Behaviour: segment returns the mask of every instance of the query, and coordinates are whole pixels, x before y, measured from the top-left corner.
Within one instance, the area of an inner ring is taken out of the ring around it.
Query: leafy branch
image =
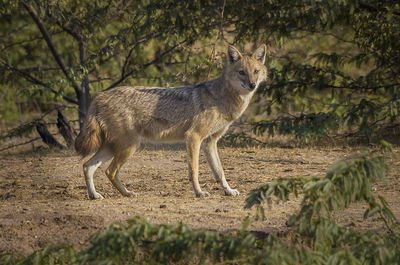
[[[317,139],[325,137],[329,131],[337,130],[339,124],[340,118],[334,111],[325,113],[325,112],[302,114],[297,116],[293,115],[289,117],[283,116],[271,121],[265,120],[258,122],[252,123],[253,131],[256,135],[262,135],[266,132],[272,137],[277,134],[285,135],[294,134],[297,139],[307,142]]]
[[[349,237],[356,237],[361,241],[361,235],[336,223],[330,216],[333,211],[344,209],[349,207],[351,203],[362,201],[368,205],[364,215],[365,219],[377,213],[394,237],[399,237],[398,232],[395,228],[396,219],[385,198],[379,195],[375,197],[371,190],[371,185],[379,180],[385,182],[385,172],[387,168],[384,154],[378,151],[365,152],[359,155],[347,158],[334,164],[329,168],[325,177],[299,177],[290,179],[282,178],[251,191],[246,200],[245,208],[257,207],[257,216],[265,217],[263,203],[267,202],[271,206],[273,196],[279,200],[286,201],[291,193],[297,197],[300,191],[304,192],[304,196],[299,213],[290,217],[288,223],[299,236],[308,238],[315,249],[329,252],[334,245],[342,244],[349,244]],[[382,140],[382,150],[388,150],[392,152],[391,145]]]

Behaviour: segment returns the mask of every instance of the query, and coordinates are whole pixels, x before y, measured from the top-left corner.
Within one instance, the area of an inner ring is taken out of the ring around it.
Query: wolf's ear
[[[264,64],[265,63],[266,53],[266,46],[267,45],[263,44],[261,46],[256,49],[252,56],[255,59],[259,61]]]
[[[238,61],[242,58],[242,56],[238,49],[237,49],[233,46],[230,45],[228,48],[227,59],[228,57],[228,63],[230,64],[234,63]]]

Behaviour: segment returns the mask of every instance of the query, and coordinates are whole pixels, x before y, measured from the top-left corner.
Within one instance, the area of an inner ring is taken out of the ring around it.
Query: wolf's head
[[[247,55],[242,55],[239,50],[232,46],[228,47],[227,57],[228,63],[225,72],[225,77],[231,86],[241,94],[251,93],[256,90],[260,83],[266,80],[267,76],[267,69],[264,64],[266,55],[266,46],[267,45],[263,44],[253,52],[253,54],[249,56]]]

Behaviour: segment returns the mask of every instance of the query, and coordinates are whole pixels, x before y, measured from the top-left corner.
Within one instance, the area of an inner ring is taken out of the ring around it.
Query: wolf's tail
[[[79,134],[76,138],[75,143],[75,149],[80,156],[85,157],[91,153],[95,151],[100,147],[104,140],[104,135],[98,122],[95,116],[89,114]]]

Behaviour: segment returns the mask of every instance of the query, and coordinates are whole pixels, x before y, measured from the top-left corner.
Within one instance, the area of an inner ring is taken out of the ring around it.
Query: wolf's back
[[[84,157],[97,150],[101,145],[104,140],[104,137],[100,126],[94,115],[90,115],[90,110],[88,116],[80,132],[75,141],[75,149],[80,156]]]

